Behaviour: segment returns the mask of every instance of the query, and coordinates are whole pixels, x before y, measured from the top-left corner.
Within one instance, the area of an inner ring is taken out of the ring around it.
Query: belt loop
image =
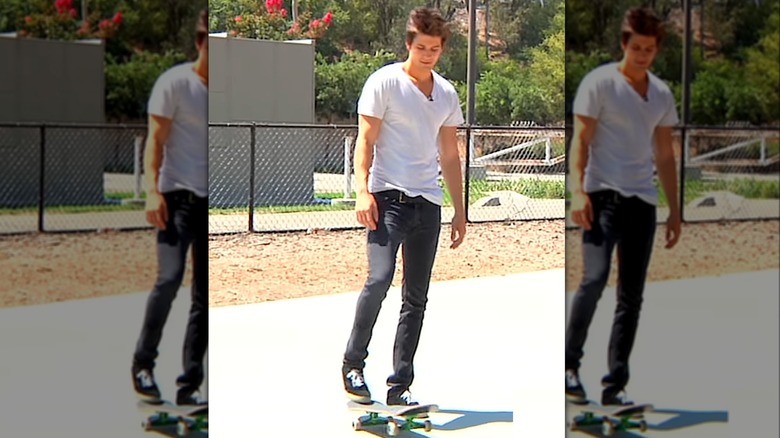
[[[399,190],[399,195],[398,199],[400,203],[406,203],[405,196],[404,192],[403,192]]]

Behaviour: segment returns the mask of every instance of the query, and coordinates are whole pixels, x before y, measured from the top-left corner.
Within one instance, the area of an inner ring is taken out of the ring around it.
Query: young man
[[[437,154],[455,211],[452,221],[451,248],[457,248],[463,240],[466,228],[463,202],[461,168],[456,138],[457,126],[464,122],[456,90],[450,83],[433,70],[449,35],[446,22],[436,10],[418,7],[411,12],[407,25],[406,44],[409,56],[405,61],[384,66],[367,79],[358,104],[359,128],[355,153],[355,170],[357,189],[356,213],[358,222],[367,227],[368,278],[358,299],[353,327],[343,359],[342,375],[348,398],[367,404],[372,399],[363,375],[369,341],[382,303],[392,282],[398,248],[402,246],[403,264],[402,307],[395,340],[393,359],[394,372],[387,380],[387,405],[413,405],[409,389],[414,378],[413,361],[420,337],[428,290],[441,227],[442,190],[438,184]]]
[[[201,11],[196,28],[196,45],[199,55],[197,61],[178,64],[161,75],[154,86],[149,102],[149,126],[145,152],[146,220],[157,228],[157,251],[159,271],[155,285],[148,299],[142,328],[133,357],[132,372],[134,387],[139,399],[155,403],[161,400],[160,391],[154,379],[153,371],[163,330],[174,299],[182,283],[188,250],[192,246],[193,272],[190,313],[183,350],[183,374],[178,377],[176,403],[180,405],[200,404],[199,389],[204,379],[203,363],[208,341],[208,160],[208,28],[206,11]]]
[[[573,403],[587,403],[587,397],[578,373],[589,326],[608,277],[613,249],[617,246],[618,267],[617,306],[614,316],[608,354],[609,373],[602,378],[602,405],[629,405],[624,389],[630,379],[628,362],[637,330],[647,270],[651,256],[656,226],[657,191],[654,184],[654,163],[670,208],[666,226],[666,248],[674,247],[680,235],[681,221],[677,198],[676,168],[672,145],[672,127],[678,123],[674,97],[667,85],[649,71],[663,36],[662,24],[650,9],[631,9],[625,15],[622,27],[623,60],[597,67],[583,78],[574,102],[575,123],[571,151],[570,189],[572,194],[571,220],[584,229],[582,238],[584,271],[582,280],[573,298],[569,323],[566,334],[566,398]]]

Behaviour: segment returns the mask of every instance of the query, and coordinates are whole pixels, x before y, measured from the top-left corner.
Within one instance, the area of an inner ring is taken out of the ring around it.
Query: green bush
[[[174,65],[186,60],[185,54],[178,52],[169,51],[163,54],[144,52],[135,53],[127,62],[119,63],[109,55],[105,71],[106,83],[106,108],[107,118],[114,121],[143,120],[147,117],[147,103],[155,82],[162,73]]]

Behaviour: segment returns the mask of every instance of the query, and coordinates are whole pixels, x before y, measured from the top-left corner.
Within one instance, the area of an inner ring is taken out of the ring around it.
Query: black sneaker
[[[419,405],[419,402],[412,400],[411,392],[407,389],[400,393],[395,389],[391,388],[388,392],[386,401],[386,405],[391,407],[394,406],[415,406]],[[428,418],[427,413],[423,413],[416,416],[416,417],[421,419]]]
[[[407,389],[400,393],[391,389],[388,393],[386,402],[387,406],[410,406],[419,405],[419,403],[413,400],[411,396],[411,392]]]
[[[355,368],[342,371],[344,387],[348,397],[352,400],[358,403],[371,404],[371,395],[364,378],[362,370]]]
[[[584,389],[579,379],[577,371],[572,369],[566,369],[566,383],[565,392],[567,401],[576,404],[587,404],[587,397]]]
[[[185,388],[180,388],[177,392],[177,397],[176,404],[180,406],[204,406],[208,404],[206,401],[201,398],[199,391]]]
[[[153,373],[151,369],[139,369],[134,367],[132,372],[135,393],[139,399],[148,403],[161,403],[161,394],[155,381]]]
[[[629,406],[634,404],[634,402],[629,400],[625,391],[626,390],[620,389],[608,388],[603,391],[602,396],[602,405],[606,407],[607,406]]]

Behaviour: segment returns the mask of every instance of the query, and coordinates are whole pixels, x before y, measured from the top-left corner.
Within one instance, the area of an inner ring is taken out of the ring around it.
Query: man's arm
[[[593,220],[593,213],[589,198],[585,192],[583,187],[584,181],[584,173],[587,165],[588,159],[589,148],[595,133],[597,123],[597,119],[580,115],[575,115],[573,135],[569,151],[569,175],[568,182],[572,197],[571,212],[572,221],[587,230],[591,229],[591,224]]]
[[[450,248],[456,248],[461,244],[465,235],[466,227],[465,213],[463,195],[461,164],[457,143],[457,127],[453,126],[445,126],[440,129],[439,137],[440,139],[440,164],[445,183],[451,196],[455,212],[452,222],[452,234],[451,239],[453,242]]]
[[[158,185],[160,170],[163,158],[163,149],[168,139],[172,122],[170,119],[155,115],[149,115],[149,124],[144,156],[144,178],[147,198],[146,203],[146,209],[147,221],[158,228],[165,229],[165,225],[167,221],[167,210],[164,199],[160,193]]]
[[[368,182],[369,172],[373,159],[374,154],[373,149],[380,131],[382,120],[378,118],[363,115],[359,115],[359,128],[355,146],[354,163],[354,168],[356,183],[356,212],[358,222],[372,230],[376,229],[376,225],[378,220],[378,211],[374,197],[369,191]]]
[[[655,128],[655,164],[658,176],[667,199],[669,208],[669,216],[667,224],[667,248],[673,247],[679,238],[681,217],[678,201],[677,180],[677,169],[672,142],[672,132],[673,128],[669,126],[663,126]]]

